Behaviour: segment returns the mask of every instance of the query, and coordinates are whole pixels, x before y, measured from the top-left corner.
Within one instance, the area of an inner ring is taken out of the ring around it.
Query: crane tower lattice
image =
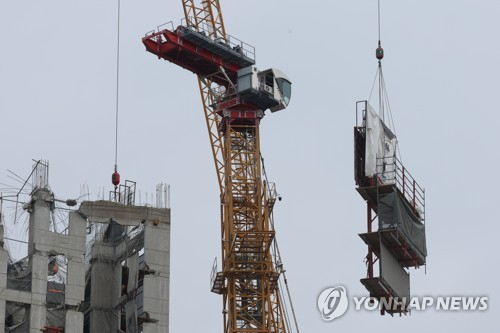
[[[197,75],[220,191],[221,205],[221,228],[222,266],[219,272],[214,265],[211,283],[211,291],[223,295],[224,333],[239,332],[243,333],[286,332],[291,331],[280,292],[278,281],[282,272],[281,264],[272,249],[275,241],[275,232],[271,222],[271,214],[277,197],[274,184],[268,183],[263,176],[261,161],[259,124],[268,108],[273,112],[285,109],[289,102],[291,93],[291,81],[278,69],[259,71],[255,66],[255,51],[253,47],[225,33],[219,0],[206,0],[197,5],[191,0],[182,0],[185,17],[181,25],[176,28],[169,22],[167,29],[150,32],[142,39],[147,51],[191,71]]]

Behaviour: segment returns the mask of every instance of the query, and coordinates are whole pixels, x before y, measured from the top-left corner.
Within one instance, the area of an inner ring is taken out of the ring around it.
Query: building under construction
[[[91,333],[114,332],[168,332],[169,294],[170,210],[167,206],[167,192],[161,187],[157,193],[157,207],[135,205],[135,183],[128,182],[120,187],[118,192],[110,192],[110,200],[84,201],[76,208],[76,200],[60,200],[53,193],[48,182],[48,164],[40,161],[35,166],[31,175],[32,189],[27,201],[21,205],[28,214],[28,256],[20,260],[13,261],[5,248],[2,235],[0,253],[0,331],[22,333],[49,332],[78,332]],[[67,216],[66,229],[57,231],[55,227],[54,212],[62,209]]]

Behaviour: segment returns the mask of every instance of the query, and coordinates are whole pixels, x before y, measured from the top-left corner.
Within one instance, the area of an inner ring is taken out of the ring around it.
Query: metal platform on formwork
[[[391,193],[396,188],[395,184],[388,184],[386,185],[373,186],[365,187],[359,187],[355,189],[359,192],[358,193],[363,197],[363,199],[374,204],[375,205],[378,201],[378,197],[379,195],[383,195]]]
[[[376,298],[380,305],[382,313],[397,314],[405,314],[409,312],[408,306],[404,303],[402,301],[403,298],[396,294],[395,292],[389,285],[382,277],[375,277],[371,278],[366,278],[359,280],[365,287],[369,292],[371,297]]]
[[[398,229],[389,229],[368,233],[363,233],[358,236],[364,241],[366,245],[370,246],[378,257],[380,253],[380,239],[397,261],[404,267],[418,267],[426,264],[426,260],[424,255],[423,257],[412,243],[408,241],[407,237]]]
[[[389,184],[387,185],[372,186],[364,187],[360,187],[356,188],[356,191],[367,201],[372,202],[370,203],[376,204],[378,200],[378,196],[391,193],[396,188],[396,184]]]

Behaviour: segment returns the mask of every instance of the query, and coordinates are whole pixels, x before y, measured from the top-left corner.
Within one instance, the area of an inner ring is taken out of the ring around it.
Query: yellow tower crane
[[[220,190],[221,208],[221,224],[222,268],[219,272],[215,261],[212,273],[211,291],[223,295],[224,333],[291,332],[292,328],[284,304],[284,295],[280,288],[279,278],[284,273],[275,240],[275,233],[272,221],[272,210],[278,197],[274,184],[268,182],[263,171],[260,149],[259,124],[266,110],[273,112],[285,109],[290,101],[291,82],[281,71],[274,69],[259,71],[255,65],[255,51],[252,46],[226,34],[219,0],[204,0],[198,5],[192,0],[182,0],[185,18],[181,25],[175,28],[171,23],[167,29],[150,32],[142,39],[147,51],[191,71],[197,75]]]

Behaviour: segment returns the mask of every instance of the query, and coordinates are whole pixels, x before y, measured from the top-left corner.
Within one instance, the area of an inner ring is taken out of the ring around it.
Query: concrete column
[[[30,254],[34,252],[35,248],[35,233],[40,230],[45,231],[49,230],[51,208],[53,203],[53,199],[51,193],[48,189],[38,189],[32,196],[32,211],[30,215],[29,222],[29,230],[28,253]]]
[[[143,307],[144,311],[148,313],[152,319],[158,320],[157,324],[158,332],[168,332],[168,323],[169,301],[168,297],[169,279],[165,277],[149,275],[144,277],[144,303]]]
[[[39,305],[31,304],[30,307],[30,333],[40,333],[40,329],[44,328],[46,325],[46,309],[45,305]]]
[[[36,303],[36,304],[40,305],[46,302],[47,285],[48,267],[48,257],[44,255],[38,254],[33,254],[31,258],[32,272],[32,286],[31,290],[32,294],[32,298]]]
[[[6,301],[4,300],[0,300],[0,332],[4,332],[5,330],[5,317],[6,305]]]
[[[68,310],[66,313],[65,324],[65,332],[70,332],[79,333],[83,332],[84,318],[83,313],[72,310]]]
[[[37,332],[46,325],[46,305],[45,307],[46,300],[47,286],[48,264],[48,257],[40,254],[33,254],[31,258],[32,272],[31,304],[30,309],[30,333]]]
[[[84,300],[85,284],[85,268],[81,256],[76,257],[70,256],[68,259],[66,290],[65,301],[67,305],[73,306],[77,306]],[[71,212],[69,214],[69,227],[68,225],[70,243],[75,247],[76,252],[83,253],[85,252],[86,221],[79,213]]]
[[[83,263],[73,260],[69,260],[68,265],[68,271],[66,287],[65,302],[68,305],[73,306],[77,306],[84,300],[85,284],[85,268]]]
[[[155,274],[145,276],[143,281],[144,291],[144,312],[148,313],[152,319],[158,320],[158,322],[153,324],[148,322],[144,329],[144,333],[153,332],[168,332],[169,318],[169,292],[170,258],[170,210],[164,214],[163,219],[157,219],[147,220],[144,224],[145,229],[144,254],[144,261]]]
[[[6,250],[2,247],[0,247],[0,291],[5,291],[7,284],[7,270],[8,254]],[[4,332],[5,328],[5,314],[6,300],[5,296],[6,296],[4,292],[0,292],[0,332]]]

